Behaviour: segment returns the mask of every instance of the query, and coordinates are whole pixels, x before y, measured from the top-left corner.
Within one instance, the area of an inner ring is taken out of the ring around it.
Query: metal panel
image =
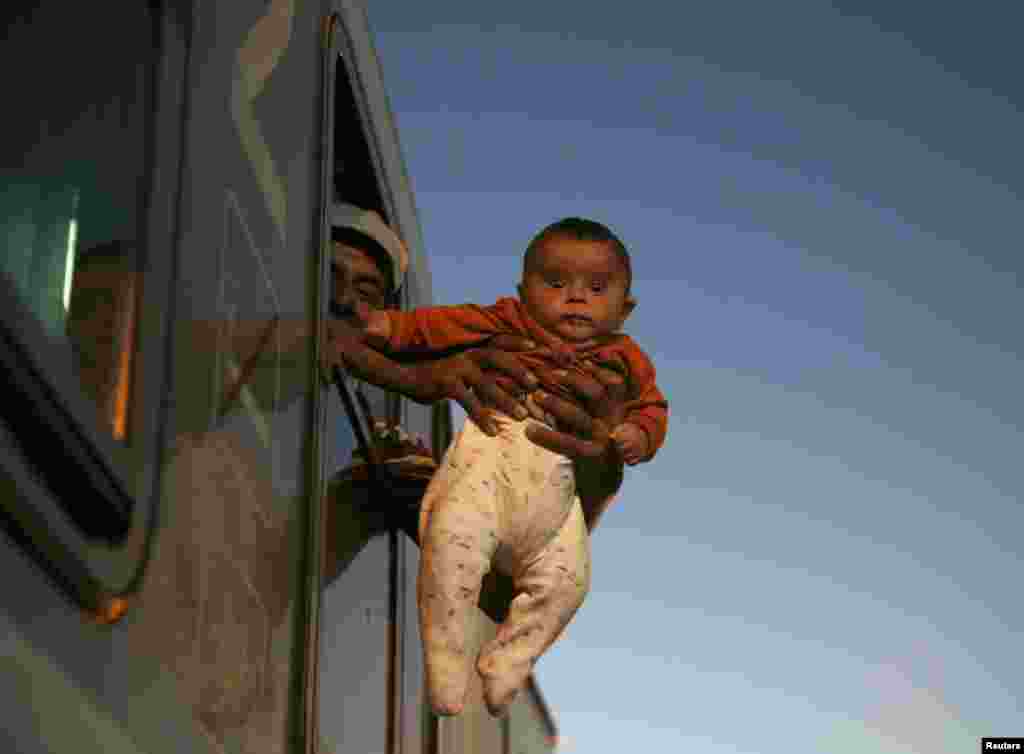
[[[319,14],[316,7],[289,0],[202,4],[195,31],[196,54],[190,82],[192,100],[182,222],[179,312],[176,343],[175,442],[165,490],[168,512],[143,615],[147,625],[138,632],[139,646],[162,657],[176,675],[178,692],[214,751],[299,752],[305,747],[309,626],[316,599],[314,519],[319,514],[318,460],[309,442],[316,429],[315,381],[309,340],[290,346],[273,323],[315,322],[319,241],[313,208],[319,206],[321,183],[315,147],[319,124]]]
[[[506,754],[547,754],[559,748],[569,748],[564,741],[560,745],[556,728],[534,678],[530,682],[517,696],[510,707],[507,724],[507,734],[508,738]]]
[[[483,698],[483,685],[474,663],[471,673],[465,708],[459,716],[442,719],[440,723],[439,754],[501,754],[504,746],[504,721],[490,716]],[[475,630],[472,644],[468,648],[468,657],[477,658],[481,647],[496,636],[496,625],[478,609],[475,614]]]
[[[162,205],[153,210],[177,226],[164,225],[164,255],[153,261],[153,285],[172,280],[171,242],[176,240],[180,274],[174,328],[174,394],[162,390],[138,416],[139,430],[156,439],[155,408],[166,401],[174,416],[162,464],[160,526],[142,587],[125,619],[115,626],[89,625],[17,550],[0,546],[0,566],[21,588],[8,596],[0,620],[4,667],[0,673],[0,696],[21,706],[8,707],[4,728],[14,750],[29,753],[97,750],[163,752],[297,752],[303,744],[305,646],[317,572],[310,564],[312,516],[319,506],[316,463],[308,444],[314,424],[314,372],[307,342],[289,363],[273,338],[261,344],[257,367],[248,372],[242,325],[270,317],[316,321],[314,263],[319,249],[313,208],[321,201],[316,150],[319,11],[288,0],[198,4],[193,10],[180,216]],[[178,193],[176,165],[157,170],[159,184]],[[162,129],[181,126],[174,113],[165,113]],[[182,33],[187,11],[170,24],[172,33]],[[154,325],[168,308],[142,313]]]
[[[319,724],[320,750],[324,754],[387,754],[390,723],[388,697],[391,656],[390,583],[391,541],[387,533],[371,534],[363,525],[359,515],[341,503],[333,525],[346,528],[353,549],[340,554],[348,563],[334,581],[327,585],[322,597],[321,616],[319,703]]]

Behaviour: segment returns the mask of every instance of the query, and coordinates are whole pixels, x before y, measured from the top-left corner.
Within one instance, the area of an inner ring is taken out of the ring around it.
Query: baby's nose
[[[571,300],[580,300],[585,301],[587,298],[589,289],[584,283],[573,283],[567,286],[568,295]]]

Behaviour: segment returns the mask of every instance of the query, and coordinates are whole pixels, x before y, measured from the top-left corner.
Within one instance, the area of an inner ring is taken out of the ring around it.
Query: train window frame
[[[391,112],[378,95],[380,79],[364,10],[345,0],[333,3],[332,12],[324,18],[324,109],[322,143],[322,187],[319,310],[321,331],[330,315],[329,306],[332,296],[330,206],[339,200],[375,211],[403,237],[394,186],[407,187],[403,179],[397,185],[385,157],[394,153],[394,145],[378,141],[398,138],[390,126]],[[386,523],[369,510],[365,511],[389,529],[390,618],[387,623],[388,643],[394,653],[389,662],[386,698],[387,742],[382,742],[388,750],[394,747],[396,731],[401,730],[403,715],[409,715],[406,694],[414,688],[409,682],[403,637],[409,617],[402,606],[405,583],[399,576],[405,567],[406,549],[410,544],[398,529],[409,531],[398,511],[384,510],[386,503],[378,512],[384,511]],[[402,398],[396,394],[344,375],[345,382],[336,386],[348,420],[348,431],[372,441],[372,424],[375,419],[396,423],[401,420]],[[319,653],[314,642],[310,642],[311,653],[307,658],[307,687],[315,698],[319,680]],[[339,157],[354,155],[356,185],[338,182]],[[318,740],[323,732],[321,725],[322,712],[316,705],[306,719],[308,740]],[[396,307],[406,301],[406,284],[402,291],[388,295],[385,306]],[[369,395],[378,416],[370,416],[359,399],[358,392]],[[321,480],[326,481],[329,461],[320,449]],[[312,621],[319,626],[319,606],[311,614]],[[326,543],[331,534],[324,530],[319,541]],[[422,714],[423,706],[417,702],[415,713]],[[361,143],[346,141],[346,134]]]
[[[394,199],[388,193],[381,150],[374,133],[366,126],[374,120],[360,72],[357,67],[358,53],[354,46],[354,40],[342,15],[334,14],[327,23],[328,45],[331,58],[329,68],[329,121],[326,125],[325,166],[329,177],[327,194],[332,202],[344,202],[377,212],[389,226],[395,227]],[[362,417],[372,427],[376,419],[394,424],[400,421],[400,397],[379,387],[363,381],[353,381],[352,391],[369,399],[361,404],[379,410],[374,415]],[[357,154],[359,159],[350,161],[357,166],[354,185],[343,184],[344,168],[339,157],[346,136],[356,141],[355,146],[348,150]],[[389,307],[400,306],[403,300],[402,291],[390,291],[384,303]],[[331,235],[330,223],[324,223],[325,246],[329,247]],[[330,303],[332,292],[328,281],[324,299]],[[351,132],[338,126],[344,118],[346,127],[357,126]],[[349,417],[354,426],[361,421],[355,417]],[[329,258],[323,262],[329,270]],[[366,413],[360,405],[358,413]]]
[[[127,417],[129,442],[123,445],[102,433],[99,412],[74,377],[71,350],[51,341],[8,275],[0,273],[0,364],[19,397],[18,405],[0,407],[0,525],[10,540],[32,558],[71,601],[100,623],[117,621],[141,581],[156,515],[167,415],[171,327],[176,279],[175,249],[182,163],[190,18],[175,0],[145,3],[154,49],[145,74],[146,97],[143,114],[143,162],[140,179],[143,190],[137,216],[144,298],[137,298],[134,316],[132,396]],[[75,519],[66,501],[85,492],[90,494],[102,521]],[[27,439],[27,421],[45,429],[45,441]],[[54,461],[66,464],[54,470]]]

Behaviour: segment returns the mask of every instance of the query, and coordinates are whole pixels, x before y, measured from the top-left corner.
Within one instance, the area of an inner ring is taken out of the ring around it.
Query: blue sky
[[[418,204],[439,302],[487,302],[513,293],[525,244],[544,225],[566,215],[592,216],[615,229],[633,253],[638,308],[626,328],[653,358],[673,411],[667,444],[652,463],[629,470],[624,491],[595,534],[593,591],[566,634],[537,667],[539,678],[561,728],[564,752],[679,751],[756,754],[931,754],[975,751],[982,735],[1024,735],[1022,570],[1024,379],[1020,244],[1024,120],[1018,14],[1011,3],[953,4],[723,0],[712,3],[406,3],[378,0],[369,11]]]

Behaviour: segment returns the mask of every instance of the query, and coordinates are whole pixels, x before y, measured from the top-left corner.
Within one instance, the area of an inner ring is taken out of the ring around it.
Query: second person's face
[[[383,308],[387,297],[388,285],[384,274],[371,254],[355,246],[335,241],[332,245],[332,304],[332,311],[338,318],[360,328],[366,324],[370,310]]]

